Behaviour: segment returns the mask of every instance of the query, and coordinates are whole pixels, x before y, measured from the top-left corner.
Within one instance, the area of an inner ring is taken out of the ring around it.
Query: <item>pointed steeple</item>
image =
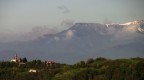
[[[17,61],[18,57],[16,52],[14,59],[16,59]]]

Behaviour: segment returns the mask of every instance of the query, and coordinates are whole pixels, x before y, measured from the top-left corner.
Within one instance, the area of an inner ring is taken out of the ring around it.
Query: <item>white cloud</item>
[[[63,12],[61,13],[67,14],[65,13],[70,13],[70,10],[64,5],[56,7]]]
[[[66,19],[61,22],[61,26],[68,27],[68,28],[72,26],[73,24],[74,26],[74,21],[69,19]]]
[[[137,38],[140,34],[137,33],[138,29],[138,25],[127,25],[129,26],[124,26],[123,29],[118,31],[119,32],[114,33],[114,39],[119,40],[128,40],[132,39]]]
[[[66,40],[67,40],[71,39],[74,35],[74,32],[72,30],[68,30],[66,34]]]
[[[0,34],[0,42],[5,42],[20,41],[25,41],[37,39],[39,37],[41,37],[46,34],[54,34],[58,32],[57,28],[49,28],[46,26],[36,26],[38,27],[33,27],[31,31],[29,32],[24,32],[26,33],[22,32],[24,33],[20,32],[16,32],[8,30],[1,31]]]

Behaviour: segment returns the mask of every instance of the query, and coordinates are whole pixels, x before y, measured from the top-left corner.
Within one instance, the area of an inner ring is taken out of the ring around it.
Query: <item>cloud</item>
[[[68,27],[68,28],[72,26],[73,24],[74,26],[74,20],[66,19],[61,22],[61,26]]]
[[[138,33],[138,26],[136,25],[129,25],[127,26],[123,26],[122,30],[116,31],[113,30],[114,32],[113,31],[114,36],[114,40],[132,40],[142,35]],[[112,32],[111,30],[108,32]]]
[[[32,40],[36,39],[40,37],[43,37],[43,35],[48,34],[54,34],[58,32],[58,29],[56,28],[50,28],[47,26],[36,26],[35,28],[34,26],[30,32],[21,33],[8,30],[6,32],[6,30],[2,32],[0,32],[0,42],[6,42],[21,41],[25,41]]]
[[[63,6],[59,6],[56,8],[62,11],[62,13],[67,14],[65,13],[70,13],[70,11],[66,6],[62,5]]]
[[[34,33],[47,34],[53,34],[57,32],[57,29],[55,28],[48,28],[48,26],[36,26],[38,27],[33,27],[32,30],[33,34]]]
[[[42,37],[46,34],[56,34],[56,33],[71,27],[74,23],[74,21],[69,19],[64,19],[61,23],[61,24],[49,26],[49,25],[40,26],[36,26],[31,29],[32,30],[21,32],[16,32],[12,30],[6,29],[0,29],[0,43],[2,42],[6,42],[21,41],[25,41],[37,39],[37,38]],[[56,40],[59,40],[59,38],[57,37],[53,38]]]
[[[111,24],[112,22],[112,21],[106,18],[103,22],[105,24]]]
[[[68,30],[66,34],[66,40],[68,40],[72,38],[74,34],[72,30]]]
[[[54,34],[58,32],[57,28],[50,28],[46,26],[36,26],[38,27],[33,27],[31,32],[24,34],[23,38],[24,37],[27,39],[38,39],[36,38],[41,37],[46,34]]]

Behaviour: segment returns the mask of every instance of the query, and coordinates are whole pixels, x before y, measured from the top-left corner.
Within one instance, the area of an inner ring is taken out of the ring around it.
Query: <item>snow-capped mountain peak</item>
[[[29,56],[29,58],[42,58],[46,60],[47,58],[63,62],[70,62],[72,63],[86,58],[93,57],[97,56],[108,57],[112,58],[113,56],[122,57],[137,57],[137,54],[140,54],[140,56],[144,56],[143,51],[144,53],[144,34],[141,33],[144,33],[144,21],[142,20],[140,21],[134,21],[126,23],[123,25],[112,23],[114,24],[108,24],[108,28],[106,24],[96,23],[76,23],[71,27],[68,29],[62,31],[55,34],[47,34],[34,40],[23,42],[18,42],[4,43],[0,43],[0,56],[2,56],[3,58],[2,52],[11,50],[14,51],[19,51],[17,52],[21,54],[19,55]]]
[[[122,24],[119,25],[135,25],[144,23],[144,20],[134,20],[136,21],[129,22]]]

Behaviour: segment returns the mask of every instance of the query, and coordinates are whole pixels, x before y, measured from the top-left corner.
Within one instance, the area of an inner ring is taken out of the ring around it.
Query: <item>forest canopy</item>
[[[91,58],[85,61],[81,61],[72,65],[67,64],[57,63],[53,61],[44,61],[38,60],[26,61],[24,64],[12,62],[6,61],[1,61],[0,64],[0,80],[144,80],[144,58],[139,58],[119,59],[112,60],[100,57],[95,59]]]

